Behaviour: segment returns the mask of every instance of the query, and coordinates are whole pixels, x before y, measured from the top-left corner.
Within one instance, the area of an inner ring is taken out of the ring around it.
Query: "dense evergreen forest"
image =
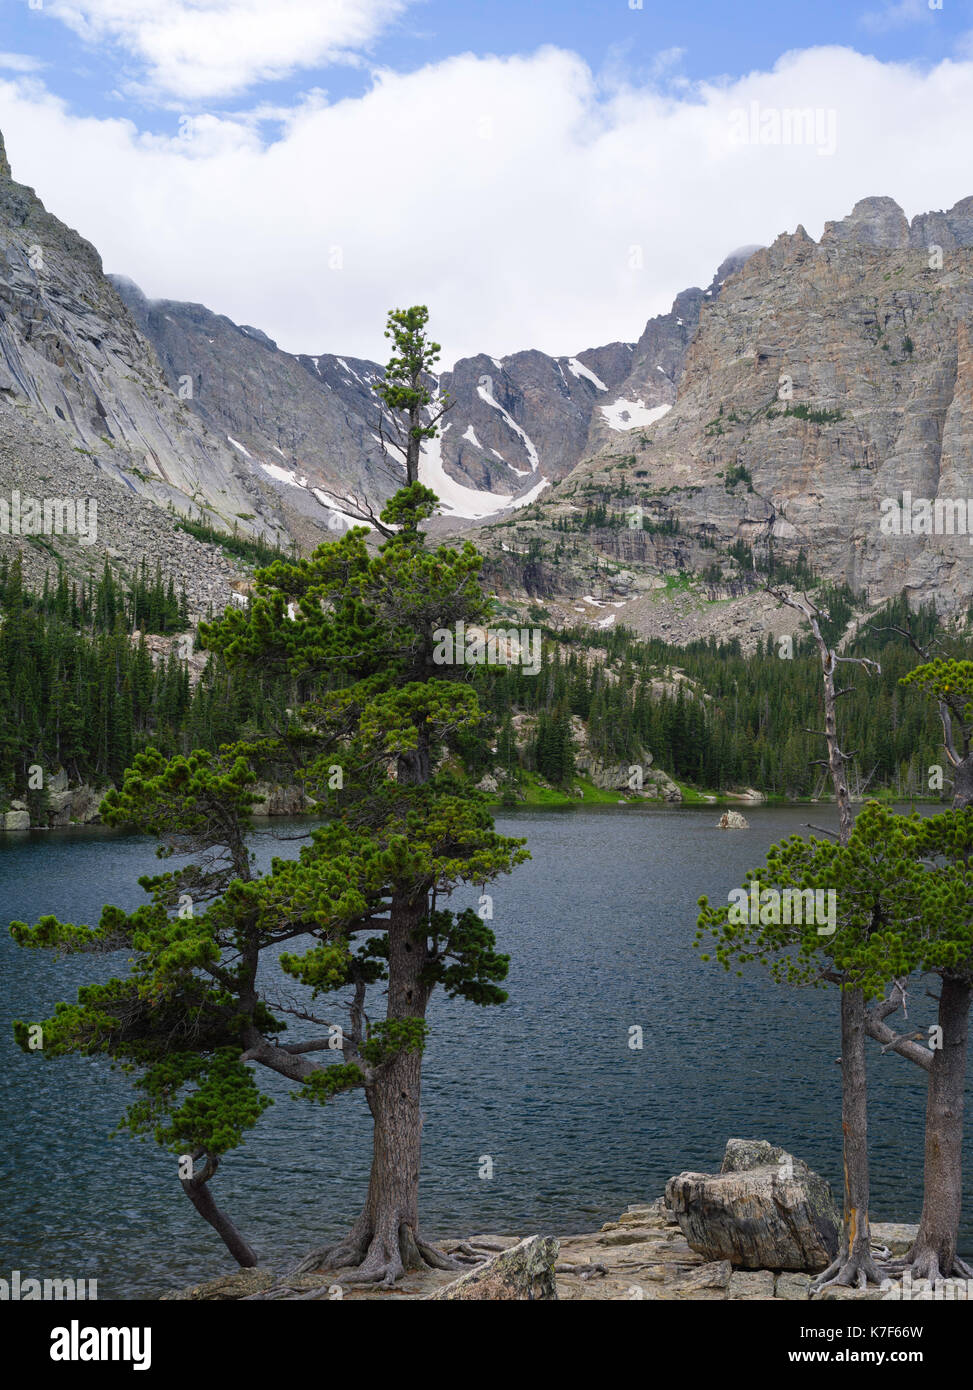
[[[284,708],[282,691],[233,681],[214,660],[192,691],[187,663],[174,652],[155,665],[144,637],[189,630],[185,597],[144,570],[128,587],[113,576],[107,564],[100,581],[71,586],[63,575],[37,595],[24,590],[19,560],[0,562],[0,803],[27,788],[29,766],[40,765],[46,772],[63,766],[71,780],[101,785],[118,780],[137,752],[152,744],[167,756],[196,746],[210,748],[268,724],[263,716],[269,705]]]
[[[478,669],[475,678],[481,702],[499,723],[497,755],[477,754],[484,766],[491,761],[516,769],[511,714],[519,710],[539,716],[537,738],[528,748],[528,764],[556,784],[570,777],[570,750],[565,748],[571,714],[587,723],[590,749],[605,760],[620,762],[651,751],[655,765],[679,780],[714,791],[751,786],[770,794],[802,798],[820,792],[825,770],[813,764],[822,757],[822,739],[809,731],[821,729],[821,666],[810,637],[795,641],[792,659],[783,659],[771,638],[760,652],[745,657],[737,640],[719,647],[713,640],[680,647],[642,639],[621,627],[610,631],[561,634],[546,652],[541,674],[531,677],[518,668]],[[911,626],[918,642],[927,644],[938,635],[938,623],[931,609],[911,614],[903,597],[873,619],[855,642],[853,651],[881,663],[881,676],[851,672],[844,684],[854,688],[840,703],[842,747],[854,755],[849,774],[853,791],[888,789],[898,795],[928,795],[928,767],[942,764],[942,732],[927,700],[898,682],[919,660],[904,637],[874,628]],[[832,590],[821,595],[831,614],[830,637],[835,640],[853,612],[847,590]],[[945,640],[942,651],[967,655],[969,643]],[[672,671],[682,671],[689,681],[672,680]]]
[[[518,667],[472,667],[469,672],[489,721],[455,742],[456,752],[475,775],[500,765],[515,778],[526,768],[558,787],[568,785],[575,771],[571,715],[586,722],[591,751],[606,761],[631,761],[651,752],[655,765],[686,784],[717,791],[753,786],[771,795],[801,797],[819,794],[824,784],[820,739],[808,730],[820,729],[820,668],[809,639],[796,641],[792,659],[783,659],[771,639],[761,651],[745,657],[736,641],[719,648],[713,640],[680,648],[619,630],[546,633],[541,673],[531,676]],[[185,597],[145,569],[126,585],[106,566],[100,580],[72,586],[63,575],[37,595],[24,590],[19,561],[0,564],[0,805],[25,790],[30,766],[64,767],[72,781],[116,782],[137,751],[154,744],[166,755],[196,747],[209,749],[281,724],[299,694],[281,680],[239,682],[212,656],[194,687],[178,652],[154,663],[144,637],[188,630]],[[910,622],[919,641],[943,640],[931,610],[911,615],[901,598],[859,634],[853,650],[881,662],[881,675],[850,674],[841,710],[843,746],[854,755],[849,771],[853,791],[886,789],[899,796],[929,794],[928,768],[941,762],[941,732],[927,701],[899,681],[918,660],[902,636],[873,629]],[[832,638],[843,630],[853,609],[847,589],[828,592]],[[511,718],[519,712],[536,718],[518,740]],[[967,645],[952,637],[941,649],[968,656]]]

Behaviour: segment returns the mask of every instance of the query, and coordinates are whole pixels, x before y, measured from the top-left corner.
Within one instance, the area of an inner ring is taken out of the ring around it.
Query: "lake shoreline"
[[[559,1245],[555,1270],[559,1301],[901,1301],[903,1286],[872,1286],[865,1290],[831,1287],[811,1295],[812,1274],[805,1272],[733,1268],[727,1260],[711,1261],[691,1249],[662,1197],[650,1202],[630,1204],[615,1220],[606,1222],[597,1230],[557,1237]],[[224,1301],[270,1297],[307,1301],[412,1301],[428,1299],[462,1276],[462,1271],[423,1270],[407,1272],[393,1287],[340,1285],[340,1271],[322,1270],[296,1277],[262,1266],[240,1270],[162,1296],[162,1301]],[[435,1246],[447,1253],[472,1250],[488,1259],[539,1233],[527,1230],[519,1234],[489,1234],[434,1239]],[[918,1228],[905,1224],[872,1222],[873,1250],[904,1255]],[[935,1297],[935,1290],[925,1295],[918,1281],[905,1289],[905,1299]]]

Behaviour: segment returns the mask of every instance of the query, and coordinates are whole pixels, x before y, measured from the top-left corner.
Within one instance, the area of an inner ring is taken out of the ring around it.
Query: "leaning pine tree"
[[[88,987],[41,1025],[45,1055],[106,1053],[135,1074],[139,1097],[123,1122],[179,1154],[185,1191],[243,1265],[256,1262],[252,1249],[209,1195],[207,1185],[224,1153],[239,1144],[269,1102],[256,1085],[259,1067],[284,1076],[311,1102],[328,1103],[341,1092],[362,1091],[374,1120],[372,1162],[365,1205],[343,1240],[310,1256],[301,1267],[343,1268],[346,1281],[392,1283],[407,1267],[454,1265],[423,1238],[419,1224],[420,1093],[427,1006],[434,988],[481,1005],[501,1003],[508,965],[488,925],[474,910],[450,911],[443,903],[459,885],[485,885],[527,857],[522,842],[496,834],[484,797],[465,780],[450,745],[481,718],[465,669],[436,665],[433,635],[438,628],[484,621],[490,608],[476,580],[480,561],[473,547],[426,549],[420,526],[437,499],[416,483],[401,490],[382,512],[390,536],[376,554],[359,528],[294,564],[279,562],[257,574],[253,602],[203,629],[204,642],[236,672],[286,675],[305,696],[286,728],[262,741],[166,760],[154,750],[141,755],[102,811],[106,822],[157,833],[163,855],[188,854],[192,861],[141,881],[152,901],[130,914],[107,906],[96,929],[43,918],[34,928],[15,922],[11,932],[25,946],[124,953],[135,962],[128,976]],[[294,860],[275,859],[267,874],[257,874],[247,847],[256,765],[290,755],[301,768],[308,792],[329,814]],[[313,1000],[337,993],[345,997],[346,1022],[323,1016]],[[311,1035],[287,1041],[287,1018],[297,1018]],[[26,1049],[36,1025],[16,1024],[17,1038]],[[384,991],[384,1018],[368,1000],[375,989]]]

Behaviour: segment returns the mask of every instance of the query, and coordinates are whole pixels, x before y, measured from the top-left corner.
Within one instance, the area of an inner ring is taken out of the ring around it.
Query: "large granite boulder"
[[[4,831],[14,831],[29,830],[31,826],[29,813],[25,810],[18,809],[9,811],[4,815],[0,815],[0,825]]]
[[[666,1204],[672,1208],[687,1243],[708,1261],[729,1260],[733,1266],[746,1269],[786,1270],[816,1273],[827,1267],[838,1251],[841,1219],[828,1183],[805,1164],[782,1149],[761,1141],[729,1140],[719,1175],[686,1172],[670,1179],[666,1187]]]
[[[432,1300],[521,1301],[549,1301],[558,1299],[555,1271],[559,1242],[555,1237],[528,1237],[429,1296]]]

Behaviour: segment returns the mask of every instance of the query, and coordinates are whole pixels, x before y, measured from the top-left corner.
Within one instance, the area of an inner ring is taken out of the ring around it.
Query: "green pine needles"
[[[139,880],[150,900],[131,914],[107,905],[96,928],[60,922],[51,916],[10,927],[21,946],[69,952],[121,952],[130,969],[103,984],[86,986],[41,1024],[44,1056],[105,1054],[132,1074],[137,1095],[119,1127],[154,1139],[180,1158],[206,1156],[206,1169],[182,1185],[244,1263],[252,1253],[224,1214],[205,1207],[201,1191],[222,1156],[245,1141],[271,1102],[258,1083],[264,1068],[288,1078],[296,1096],[321,1103],[363,1089],[377,1124],[370,1198],[356,1227],[355,1249],[337,1252],[364,1277],[394,1278],[409,1261],[443,1259],[418,1237],[419,1076],[427,1031],[426,1006],[434,988],[481,1006],[501,1004],[509,957],[498,952],[492,928],[477,911],[445,906],[454,890],[487,884],[528,857],[522,841],[497,834],[484,797],[471,786],[453,752],[455,741],[482,719],[467,667],[435,665],[433,632],[442,626],[484,621],[491,611],[478,582],[479,559],[473,547],[427,549],[420,525],[436,503],[434,495],[416,483],[394,497],[382,516],[396,530],[377,551],[358,527],[297,562],[280,560],[258,573],[252,603],[202,627],[202,640],[239,681],[278,679],[303,692],[302,703],[260,739],[168,756],[153,748],[135,756],[121,786],[102,804],[105,823],[155,834],[165,869]],[[328,811],[293,859],[275,858],[266,873],[257,873],[249,845],[256,765],[271,756]],[[17,1022],[14,1036],[27,1049],[33,1025]]]

